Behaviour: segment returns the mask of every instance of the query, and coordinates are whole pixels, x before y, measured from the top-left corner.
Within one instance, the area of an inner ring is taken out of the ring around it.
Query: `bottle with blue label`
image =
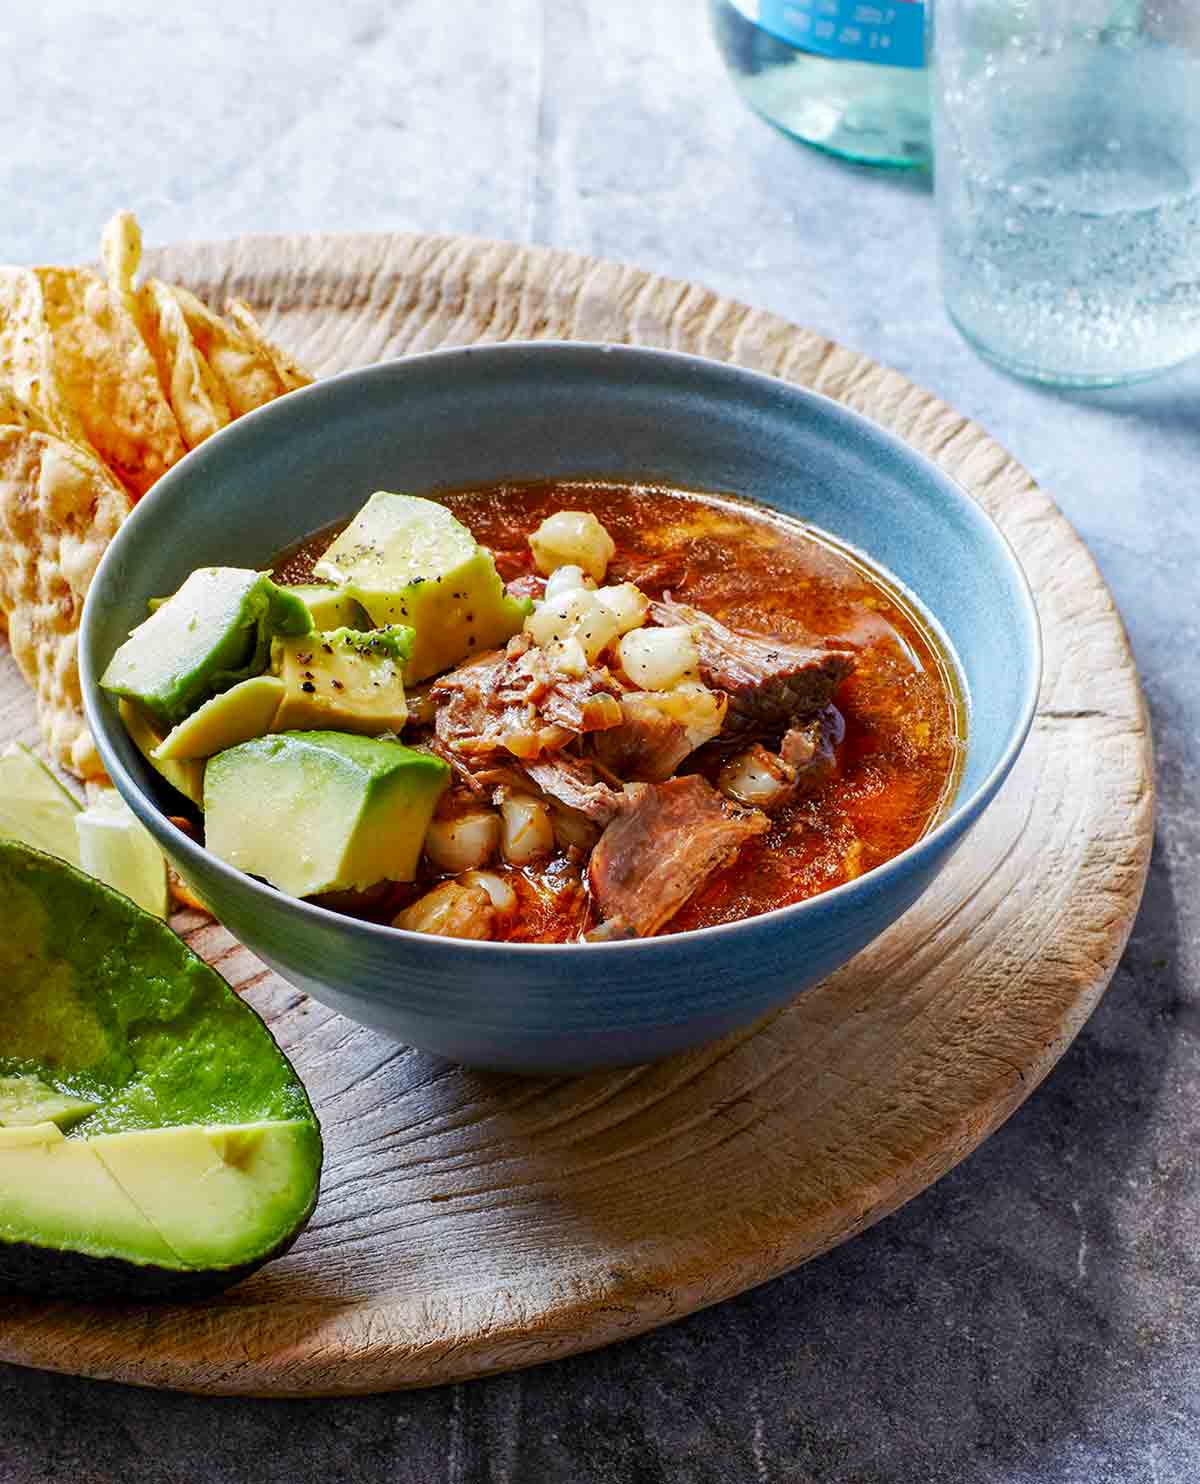
[[[845,158],[876,165],[921,167],[930,161],[928,89],[924,47],[924,0],[734,0],[709,0],[713,29],[719,50],[741,94],[755,110],[792,136]]]

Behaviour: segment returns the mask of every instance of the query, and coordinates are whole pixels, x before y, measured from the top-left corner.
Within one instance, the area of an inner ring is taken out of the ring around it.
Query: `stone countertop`
[[[46,0],[8,8],[0,24],[0,262],[69,261],[94,258],[99,227],[119,205],[137,209],[148,243],[258,231],[416,229],[541,241],[692,279],[797,320],[899,369],[987,427],[1054,496],[1095,553],[1128,624],[1154,719],[1160,806],[1151,882],[1128,949],[1107,996],[1055,1073],[1004,1128],[936,1186],[867,1234],[787,1277],[635,1342],[536,1370],[438,1391],[339,1401],[264,1402],[167,1396],[0,1366],[0,1479],[4,1484],[357,1480],[638,1484],[665,1479],[839,1484],[1193,1484],[1200,1475],[1200,1169],[1200,578],[1200,364],[1124,392],[1052,393],[1005,379],[967,351],[940,308],[928,182],[849,168],[785,140],[742,108],[718,65],[699,4],[673,0],[365,0],[160,5],[152,0]]]

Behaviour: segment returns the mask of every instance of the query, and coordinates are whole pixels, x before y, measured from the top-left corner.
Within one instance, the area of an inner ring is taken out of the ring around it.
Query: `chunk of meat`
[[[830,705],[817,716],[800,726],[791,728],[782,739],[780,753],[781,760],[794,769],[797,776],[797,793],[806,795],[813,793],[831,777],[837,766],[836,750],[845,737],[845,721],[837,707]]]
[[[829,706],[836,688],[854,669],[854,652],[847,648],[809,646],[733,631],[701,611],[667,597],[650,607],[656,623],[665,626],[683,624],[691,626],[699,654],[701,677],[707,686],[724,691],[730,699],[723,729],[726,737],[778,732],[794,718],[811,716]]]
[[[587,761],[564,752],[558,752],[524,764],[522,771],[544,794],[599,824],[607,824],[619,810],[622,794],[597,777],[596,769]]]
[[[577,735],[620,724],[622,717],[618,698],[620,688],[607,670],[600,666],[577,678],[554,671],[545,652],[533,645],[528,636],[521,633],[510,640],[506,650],[489,652],[441,676],[429,690],[437,709],[435,725],[440,751],[462,756],[508,753],[521,759],[531,759],[564,746]]]
[[[837,766],[836,748],[844,736],[844,721],[838,709],[830,705],[817,717],[785,733],[778,753],[772,752],[757,741],[722,765],[717,786],[725,796],[739,803],[772,812],[799,797],[814,793],[831,777]]]
[[[594,735],[590,750],[606,770],[625,781],[659,782],[668,779],[688,754],[720,734],[726,711],[725,697],[696,683],[661,692],[630,692],[621,697],[622,725]]]
[[[609,929],[609,937],[623,930],[632,936],[643,937],[657,933],[712,873],[728,862],[747,841],[767,831],[770,822],[761,811],[741,809],[723,798],[702,776],[690,775],[658,784],[631,784],[624,789],[620,811],[605,831],[591,856],[588,881],[601,918],[616,925]]]

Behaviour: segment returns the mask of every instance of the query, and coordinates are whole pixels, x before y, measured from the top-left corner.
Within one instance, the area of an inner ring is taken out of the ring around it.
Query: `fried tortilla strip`
[[[138,325],[126,302],[95,275],[81,270],[42,267],[33,270],[42,286],[46,318],[51,333],[57,382],[83,425],[88,443],[137,499],[187,451],[179,427],[160,385],[156,367]]]
[[[13,426],[44,433],[57,434],[57,430],[51,420],[15,393],[11,387],[0,383],[0,427]]]
[[[100,777],[103,771],[83,717],[77,663],[77,629],[85,595],[100,558],[131,506],[126,490],[91,452],[49,434],[12,425],[0,429],[0,608],[8,618],[10,647],[20,669],[36,693],[40,725],[53,760],[84,778]]]
[[[188,447],[194,448],[231,420],[232,413],[225,391],[211,366],[198,350],[176,295],[160,281],[151,278],[142,291],[143,326],[147,342],[151,346],[163,384]]]
[[[223,389],[234,418],[281,396],[286,388],[267,355],[235,325],[223,320],[190,291],[177,286],[161,286],[177,300],[197,348],[211,367]]]
[[[160,384],[170,403],[187,446],[192,449],[231,419],[230,407],[215,374],[196,347],[176,298],[158,280],[151,280],[140,294],[133,281],[140,265],[142,250],[141,230],[131,211],[117,212],[102,233],[102,255],[110,293],[119,298],[138,325],[157,368]]]
[[[311,384],[316,378],[302,366],[282,347],[268,338],[247,303],[239,299],[233,299],[227,305],[227,317],[266,355],[283,385],[286,392]]]
[[[86,442],[85,430],[58,381],[55,369],[53,343],[46,315],[42,286],[33,269],[13,267],[0,268],[0,380],[9,385],[13,394],[31,407],[63,438],[82,443]]]

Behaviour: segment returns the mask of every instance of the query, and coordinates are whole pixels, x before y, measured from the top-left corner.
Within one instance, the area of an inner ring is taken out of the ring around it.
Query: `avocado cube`
[[[213,694],[266,669],[270,639],[275,635],[302,635],[312,630],[310,611],[298,598],[283,592],[264,574],[244,569],[212,567],[195,570],[178,591],[132,632],[113,658],[99,683],[113,694],[139,702],[151,718],[170,728]]]
[[[140,705],[127,699],[121,699],[118,706],[119,715],[132,741],[153,768],[174,788],[198,807],[202,806],[204,763],[203,759],[160,759],[156,753],[167,735],[166,729],[149,718]]]
[[[335,890],[362,890],[380,881],[412,881],[434,807],[449,781],[449,767],[440,759],[395,742],[330,731],[288,731],[248,742],[209,759],[204,786],[206,845],[219,858],[293,896],[302,897]]]
[[[449,668],[469,656],[501,645],[520,630],[532,604],[507,595],[491,555],[446,508],[433,500],[381,491],[375,493],[314,566],[314,575],[341,585],[362,605],[374,625],[406,624],[415,630],[414,645],[403,675],[410,685]]]
[[[315,631],[329,631],[344,627],[359,629],[370,627],[367,616],[360,604],[347,590],[326,584],[308,583],[282,586],[280,590],[300,599],[309,610]]]
[[[271,657],[283,692],[273,729],[277,731],[319,729],[377,735],[382,732],[403,730],[407,718],[402,669],[415,637],[411,628],[393,626],[385,629],[362,631],[344,628],[299,639],[276,640]]]
[[[152,762],[157,763],[208,757],[271,731],[285,692],[284,682],[273,674],[252,677],[209,699],[182,721],[154,748]],[[309,643],[302,640],[275,642]]]

